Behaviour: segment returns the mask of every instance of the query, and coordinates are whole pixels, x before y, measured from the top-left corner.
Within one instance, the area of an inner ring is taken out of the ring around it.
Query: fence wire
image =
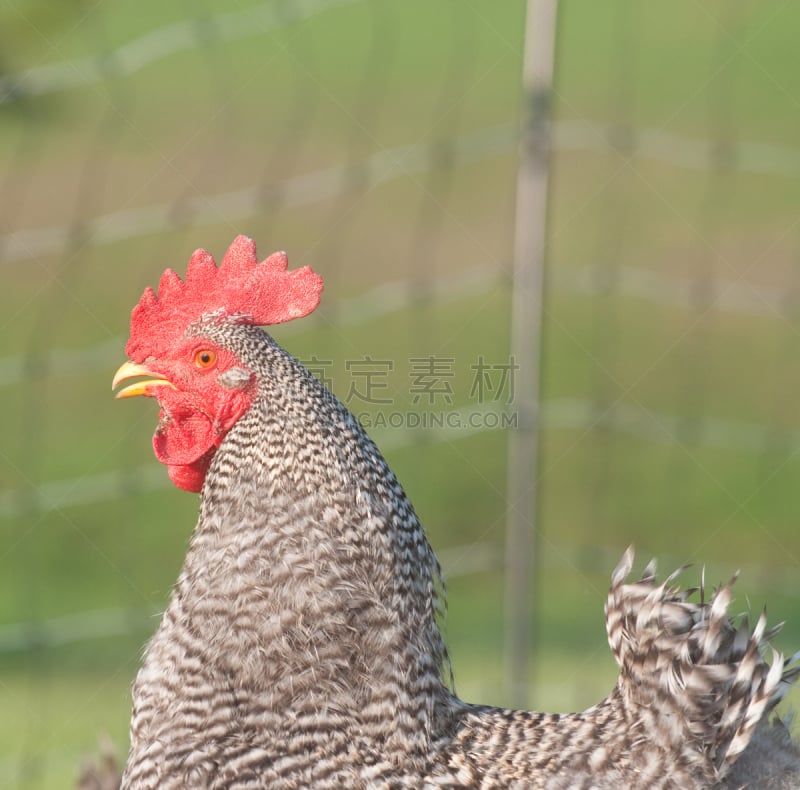
[[[356,360],[388,361],[383,393],[392,403],[357,403],[420,511],[452,581],[449,637],[461,686],[502,704],[500,619],[507,432],[500,419],[514,414],[514,403],[474,396],[476,359],[497,370],[523,364],[541,367],[542,457],[538,477],[543,576],[536,594],[542,662],[531,681],[536,706],[578,707],[596,698],[595,664],[605,652],[601,610],[607,574],[630,541],[667,562],[706,561],[726,574],[741,564],[747,599],[786,620],[787,649],[800,640],[800,623],[794,625],[800,562],[794,515],[800,439],[796,405],[800,279],[797,274],[800,166],[793,67],[798,12],[788,4],[677,3],[668,10],[617,0],[601,8],[561,0],[556,60],[543,356],[535,361],[509,359],[513,203],[519,138],[523,3],[332,0],[181,4],[145,3],[133,17],[121,0],[93,6],[17,0],[0,11],[0,269],[9,283],[0,295],[0,400],[8,417],[0,459],[0,707],[23,726],[0,730],[0,785],[49,788],[104,729],[124,743],[128,686],[146,636],[176,576],[195,506],[172,490],[146,441],[152,415],[112,403],[107,384],[122,358],[129,307],[167,264],[180,272],[192,249],[203,245],[219,256],[237,232],[288,250],[293,265],[312,264],[327,280],[321,314],[275,332],[302,359],[330,362],[331,386],[344,398]],[[424,397],[413,389],[421,359],[431,363]],[[389,410],[403,417],[397,425],[379,423]]]

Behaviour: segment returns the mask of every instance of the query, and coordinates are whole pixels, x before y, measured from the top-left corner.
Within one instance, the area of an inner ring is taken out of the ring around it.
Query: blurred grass
[[[9,285],[0,292],[0,358],[22,355],[25,379],[0,388],[0,406],[7,419],[0,458],[0,485],[26,504],[35,485],[154,464],[148,441],[157,417],[153,403],[114,403],[108,385],[122,354],[130,307],[168,264],[180,271],[199,244],[220,255],[237,232],[250,233],[264,251],[287,248],[292,265],[311,264],[327,278],[321,315],[274,333],[298,357],[331,359],[334,390],[348,394],[347,359],[392,359],[392,409],[409,410],[409,358],[431,355],[454,358],[454,407],[470,406],[471,366],[481,354],[491,363],[508,362],[509,289],[502,275],[480,293],[427,302],[360,324],[349,324],[336,306],[384,282],[453,279],[478,265],[508,275],[516,161],[512,151],[450,170],[446,166],[363,190],[355,181],[341,196],[295,208],[273,201],[248,220],[223,215],[205,226],[180,217],[180,199],[277,181],[408,143],[444,140],[469,130],[518,123],[523,3],[407,2],[354,2],[262,34],[175,53],[131,75],[0,107],[0,234],[64,223],[76,233],[59,253],[2,262]],[[741,565],[736,606],[757,611],[767,602],[771,621],[788,620],[777,645],[787,652],[800,642],[800,553],[794,516],[798,460],[780,441],[797,428],[796,314],[724,313],[701,299],[689,310],[628,297],[613,289],[614,265],[642,268],[667,277],[732,280],[796,292],[798,178],[685,169],[603,148],[558,152],[552,181],[550,261],[553,269],[598,264],[613,273],[608,291],[588,296],[552,288],[547,295],[543,379],[544,399],[582,398],[606,408],[614,402],[687,419],[687,434],[657,443],[603,429],[545,431],[541,463],[539,614],[532,685],[535,705],[558,711],[594,703],[613,684],[614,668],[605,643],[602,609],[610,573],[626,544],[637,543],[639,567],[655,554],[664,573],[687,560],[706,565],[709,582],[726,579]],[[44,622],[78,612],[115,609],[138,613],[122,636],[0,654],[0,785],[26,789],[64,787],[104,731],[125,751],[129,689],[153,613],[161,609],[179,569],[197,509],[196,499],[168,487],[104,501],[5,518],[0,527],[0,625]],[[562,2],[555,114],[592,132],[611,124],[650,127],[688,138],[796,145],[800,105],[792,78],[800,10],[787,3],[675,3],[668,9],[615,0],[604,4]],[[507,438],[500,430],[401,448],[388,430],[374,432],[451,570],[447,632],[459,691],[469,700],[505,704],[500,567],[458,575],[484,546],[502,558]],[[112,49],[184,17],[188,5],[20,1],[0,7],[0,72],[4,74]],[[83,244],[81,225],[88,218],[153,202],[177,206],[172,230],[95,246]],[[710,416],[774,427],[760,454],[701,447],[690,427]],[[48,353],[96,346],[119,337],[119,359],[77,375],[47,369]],[[190,12],[206,19],[259,4],[208,0]]]

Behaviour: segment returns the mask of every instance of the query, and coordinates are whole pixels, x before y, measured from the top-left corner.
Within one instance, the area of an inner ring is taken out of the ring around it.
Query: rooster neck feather
[[[447,656],[437,623],[442,585],[440,568],[411,504],[378,451],[346,408],[297,361],[257,327],[215,323],[204,329],[208,338],[234,352],[244,367],[255,373],[259,389],[251,407],[228,433],[211,463],[204,484],[200,514],[187,557],[162,628],[149,648],[147,665],[165,666],[163,651],[183,642],[185,655],[203,654],[201,677],[229,678],[235,694],[259,698],[259,715],[284,733],[293,726],[320,729],[320,717],[356,738],[365,737],[382,748],[425,753],[449,693],[440,676]]]

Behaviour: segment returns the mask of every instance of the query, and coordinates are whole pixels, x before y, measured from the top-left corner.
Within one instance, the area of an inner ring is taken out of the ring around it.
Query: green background
[[[125,753],[130,683],[177,574],[196,515],[197,498],[172,488],[150,452],[155,404],[113,401],[109,381],[123,357],[129,309],[167,265],[182,273],[191,251],[202,245],[219,257],[238,232],[254,236],[262,254],[286,248],[292,266],[313,265],[327,284],[319,313],[273,334],[303,360],[321,359],[339,397],[348,398],[355,364],[368,358],[392,364],[380,381],[389,404],[349,402],[357,413],[504,413],[507,398],[473,392],[476,362],[507,366],[524,5],[517,0],[141,3],[13,0],[0,4],[0,222],[0,405],[5,416],[0,447],[0,786],[27,788],[67,787],[104,733]],[[614,684],[615,668],[606,644],[602,609],[611,571],[628,543],[636,543],[639,567],[655,555],[663,572],[689,561],[692,584],[705,564],[709,586],[742,569],[734,608],[788,621],[775,645],[788,653],[800,645],[800,542],[797,535],[798,363],[800,108],[796,50],[800,8],[785,2],[634,3],[563,0],[559,10],[542,375],[544,418],[539,474],[538,573],[531,705],[554,710],[580,709],[598,700]],[[410,432],[389,427],[372,432],[417,507],[448,574],[447,633],[460,694],[471,701],[510,704],[503,665],[503,558],[507,435],[502,429]],[[415,391],[413,373],[428,356],[444,361],[449,398]]]

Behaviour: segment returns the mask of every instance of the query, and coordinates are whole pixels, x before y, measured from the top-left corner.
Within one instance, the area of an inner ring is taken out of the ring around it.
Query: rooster
[[[558,715],[466,704],[456,697],[438,620],[443,608],[443,574],[410,501],[375,445],[343,404],[261,328],[307,315],[318,306],[323,281],[307,267],[290,271],[285,253],[274,253],[259,264],[253,240],[240,235],[229,247],[219,267],[205,249],[191,255],[185,281],[168,268],[155,292],[148,288],[132,312],[128,356],[112,382],[118,397],[151,396],[161,405],[153,449],[177,487],[201,494],[200,511],[186,559],[159,628],[149,644],[134,685],[130,748],[122,788],[615,788],[788,787],[800,782],[800,758],[782,723],[767,724],[768,716],[798,672],[791,659],[762,657],[771,634],[762,615],[753,629],[729,619],[730,584],[695,602],[669,578],[660,584],[651,565],[632,582],[633,552],[628,550],[614,573],[606,608],[609,642],[620,669],[618,684],[605,700],[582,713]]]

